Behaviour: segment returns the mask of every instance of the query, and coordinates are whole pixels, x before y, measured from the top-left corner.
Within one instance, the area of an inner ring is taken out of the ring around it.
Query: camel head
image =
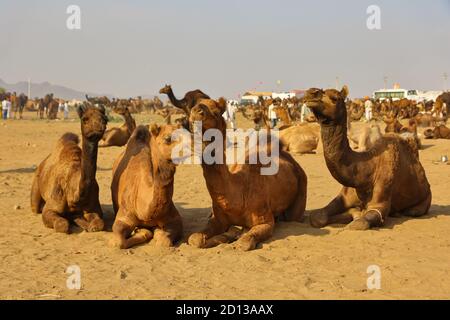
[[[341,91],[330,89],[325,90],[314,88],[309,89],[304,96],[304,100],[307,106],[313,113],[318,120],[320,124],[331,125],[342,124],[347,122],[346,105],[345,101],[348,95],[348,90],[347,86],[344,86]]]
[[[98,107],[94,106],[89,103],[87,103],[82,105],[78,106],[77,111],[78,115],[81,120],[81,131],[83,136],[90,141],[94,142],[98,142],[102,137],[106,129],[107,119],[105,112],[105,109],[102,105]]]
[[[177,130],[181,129],[181,125],[163,125],[153,124],[149,126],[150,136],[150,143],[152,155],[158,156],[159,161],[163,161],[167,164],[175,165],[172,158],[172,151],[176,146],[180,144],[179,140],[172,140],[173,133]]]
[[[130,114],[129,110],[127,106],[118,106],[113,109],[114,112],[120,115],[123,115]]]
[[[167,85],[167,83],[164,87],[159,90],[159,93],[162,94],[170,94],[168,93],[172,91],[171,85]]]
[[[194,122],[201,121],[202,125],[202,132],[206,131],[213,128],[218,129],[222,132],[225,132],[226,128],[226,123],[222,116],[225,111],[226,107],[226,100],[223,98],[221,98],[217,101],[210,99],[203,99],[198,102],[191,110],[189,118],[189,121],[191,129],[192,130]]]

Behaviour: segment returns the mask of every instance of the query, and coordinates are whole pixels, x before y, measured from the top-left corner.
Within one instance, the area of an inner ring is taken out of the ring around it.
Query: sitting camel
[[[449,128],[444,125],[439,125],[441,126],[438,126],[433,129],[428,129],[424,131],[425,140],[426,139],[450,139],[450,128]]]
[[[131,135],[136,127],[136,123],[129,111],[128,107],[116,107],[113,111],[120,115],[124,118],[125,122],[122,126],[113,128],[106,130],[99,144],[99,147],[124,146],[128,141]]]
[[[54,228],[56,232],[69,233],[69,220],[88,231],[100,231],[104,229],[103,215],[99,200],[99,188],[96,178],[98,143],[106,128],[107,120],[104,107],[84,106],[78,107],[77,111],[81,120],[82,148],[78,147],[79,139],[75,133],[65,133],[59,140],[55,149],[38,167],[35,173],[31,190],[31,208],[34,213],[42,213],[43,224],[50,228]]]
[[[313,153],[317,149],[319,141],[320,133],[320,127],[316,124],[302,123],[281,128],[280,129],[279,134],[279,138],[285,150],[292,154],[300,154]]]
[[[359,153],[351,150],[347,136],[347,112],[345,106],[345,100],[348,94],[348,90],[346,86],[341,91],[333,90],[309,89],[305,96],[306,103],[320,121],[325,160],[328,168],[335,179],[343,185],[343,189],[337,197],[328,204],[325,208],[313,211],[310,216],[310,221],[313,227],[323,227],[331,223],[350,223],[349,228],[356,230],[363,230],[382,225],[390,214],[399,213],[407,216],[418,217],[427,213],[431,203],[431,190],[423,168],[419,160],[417,149],[407,141],[394,134],[386,134],[368,151]]]
[[[280,150],[279,157],[275,157],[278,164],[278,172],[272,175],[261,175],[261,164],[235,164],[228,166],[226,162],[225,152],[222,148],[220,157],[223,157],[221,163],[211,163],[203,159],[202,164],[203,173],[209,193],[212,199],[212,214],[207,226],[203,231],[191,235],[188,240],[189,244],[201,248],[207,248],[236,240],[237,234],[229,230],[231,226],[241,226],[248,231],[241,236],[235,246],[245,251],[254,249],[257,244],[271,237],[276,217],[283,217],[289,221],[301,221],[306,205],[306,196],[307,178],[305,173],[298,163],[287,152]],[[195,121],[201,121],[203,133],[209,129],[218,129],[222,134],[224,146],[226,138],[225,131],[227,126],[222,116],[226,106],[226,101],[222,98],[218,101],[207,99],[201,100],[192,108],[189,121],[192,129]],[[203,150],[209,146],[208,141],[202,144]]]
[[[175,165],[171,160],[172,149],[179,143],[171,141],[172,132],[180,127],[169,125],[160,126],[152,125],[149,133],[148,126],[139,126],[132,135],[125,150],[114,163],[113,170],[113,178],[111,187],[114,210],[117,214],[113,227],[116,245],[123,249],[147,242],[153,238],[158,245],[170,246],[182,236],[182,220],[172,200]]]

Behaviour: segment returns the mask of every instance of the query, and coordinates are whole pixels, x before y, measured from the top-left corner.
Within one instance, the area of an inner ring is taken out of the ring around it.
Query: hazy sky
[[[166,82],[171,84],[177,96],[182,96],[185,91],[199,88],[214,97],[222,95],[232,98],[248,89],[270,90],[277,88],[276,80],[281,80],[283,90],[334,86],[338,75],[341,83],[349,84],[351,96],[366,95],[383,86],[383,75],[388,76],[388,83],[399,82],[403,88],[432,89],[443,89],[443,72],[450,74],[450,0],[400,0],[392,1],[370,0],[319,0],[315,1],[283,0],[127,0],[63,1],[35,0],[0,0],[0,78],[10,83],[31,78],[33,82],[47,81],[80,90],[127,96],[156,93]],[[381,7],[381,31],[371,31],[366,28],[366,8],[373,3]],[[81,30],[67,30],[66,25],[66,9],[71,3],[81,7]]]

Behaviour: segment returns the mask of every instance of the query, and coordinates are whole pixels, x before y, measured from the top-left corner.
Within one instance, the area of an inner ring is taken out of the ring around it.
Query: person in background
[[[69,106],[67,102],[68,101],[64,102],[63,107],[64,115],[64,119],[67,120],[69,115]]]
[[[227,104],[226,109],[222,116],[226,120],[224,121],[230,122],[231,128],[234,130],[236,130],[236,121],[235,114],[237,107],[233,101],[227,101]]]
[[[16,118],[16,114],[18,109],[18,105],[17,96],[16,92],[13,92],[10,97],[10,105],[8,111],[8,118],[11,118],[11,110],[14,114],[14,119]]]
[[[301,113],[300,122],[305,122],[305,118],[311,113],[311,111],[304,102],[301,107]]]
[[[277,116],[275,111],[274,110],[275,106],[273,102],[269,107],[268,110],[269,115],[269,119],[271,123],[271,128],[272,128],[276,127],[277,123]]]
[[[365,109],[365,114],[366,122],[370,122],[370,121],[372,118],[372,111],[373,105],[372,101],[368,98],[367,97],[364,105]]]
[[[8,113],[10,112],[11,108],[11,103],[7,98],[1,102],[2,106],[2,116],[3,120],[9,119],[8,118]]]

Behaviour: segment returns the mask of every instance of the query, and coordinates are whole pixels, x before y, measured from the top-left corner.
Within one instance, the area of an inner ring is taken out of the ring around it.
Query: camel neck
[[[130,113],[128,112],[127,112],[123,115],[127,129],[128,130],[130,134],[135,130],[136,126],[135,122]]]
[[[328,168],[333,177],[340,183],[345,186],[352,187],[356,187],[359,183],[357,175],[355,177],[355,173],[359,172],[358,167],[360,162],[356,159],[359,155],[350,148],[347,133],[347,126],[345,122],[335,125],[321,125],[321,131],[325,160]]]
[[[90,187],[95,180],[96,174],[97,165],[98,141],[93,142],[88,140],[84,137],[82,139],[82,154],[81,165],[80,190],[80,199],[83,199],[89,195],[90,191]]]
[[[175,97],[175,96],[171,88],[167,94],[171,103],[175,106],[178,107],[180,107],[180,104],[183,102],[179,100]]]
[[[231,179],[232,175],[227,164],[226,155],[226,137],[225,130],[221,130],[223,139],[223,144],[220,152],[222,153],[222,159],[221,163],[217,163],[207,164],[203,159],[202,164],[203,173],[207,186],[208,190],[211,196],[218,196],[226,194],[229,190],[228,183]]]

